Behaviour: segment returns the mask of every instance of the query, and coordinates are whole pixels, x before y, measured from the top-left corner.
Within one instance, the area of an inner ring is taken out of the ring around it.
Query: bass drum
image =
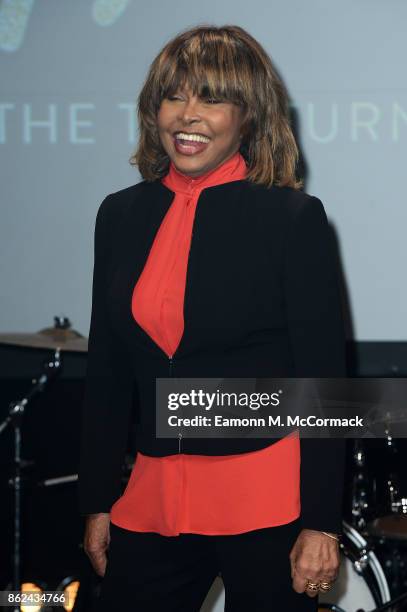
[[[390,601],[391,597],[386,577],[376,555],[370,550],[367,542],[356,529],[344,521],[343,526],[343,537],[340,544],[342,559],[338,578],[330,591],[319,595],[319,610],[329,610],[339,612],[356,612],[360,610],[370,611]]]

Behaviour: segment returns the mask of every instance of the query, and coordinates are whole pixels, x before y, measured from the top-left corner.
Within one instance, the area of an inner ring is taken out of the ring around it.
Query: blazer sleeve
[[[284,281],[288,330],[294,358],[295,376],[305,378],[346,377],[346,338],[338,282],[338,276],[327,218],[322,202],[317,198],[306,194],[291,223],[286,244],[285,269]],[[342,439],[326,438],[301,438],[301,518],[303,528],[338,533],[342,532],[342,505],[344,477],[346,441]]]
[[[110,248],[109,240],[117,213],[113,196],[107,196],[98,209],[94,232],[94,256],[91,317],[88,344],[88,353],[84,393],[83,400],[80,445],[78,495],[79,509],[81,514],[108,512],[116,499],[120,496],[122,469],[128,436],[132,402],[132,379],[129,363],[123,347],[114,333],[109,319],[106,302],[107,276]]]

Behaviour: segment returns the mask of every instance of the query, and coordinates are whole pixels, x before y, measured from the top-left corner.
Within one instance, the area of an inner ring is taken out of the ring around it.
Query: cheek
[[[217,116],[213,116],[212,119],[213,123],[212,123],[214,131],[220,136],[223,136],[225,139],[232,140],[239,135],[239,123],[233,113],[221,113]]]
[[[165,113],[164,113],[161,111],[160,110],[157,114],[156,120],[157,122],[157,127],[160,132],[163,128],[165,123]]]
[[[171,113],[166,109],[164,104],[162,104],[157,114],[157,126],[159,130],[163,130],[167,128],[171,121]]]

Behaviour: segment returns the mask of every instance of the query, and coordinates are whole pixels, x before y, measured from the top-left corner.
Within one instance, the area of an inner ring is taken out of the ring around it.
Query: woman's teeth
[[[201,135],[193,134],[192,134],[179,133],[174,136],[178,140],[207,143],[210,139]]]

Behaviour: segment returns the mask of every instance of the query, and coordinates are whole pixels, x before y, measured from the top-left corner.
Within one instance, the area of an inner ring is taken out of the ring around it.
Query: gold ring
[[[323,592],[328,592],[332,587],[332,583],[330,582],[321,582],[319,586],[319,590]]]
[[[308,580],[307,583],[306,589],[313,592],[319,591],[319,589],[320,583],[314,583]]]

